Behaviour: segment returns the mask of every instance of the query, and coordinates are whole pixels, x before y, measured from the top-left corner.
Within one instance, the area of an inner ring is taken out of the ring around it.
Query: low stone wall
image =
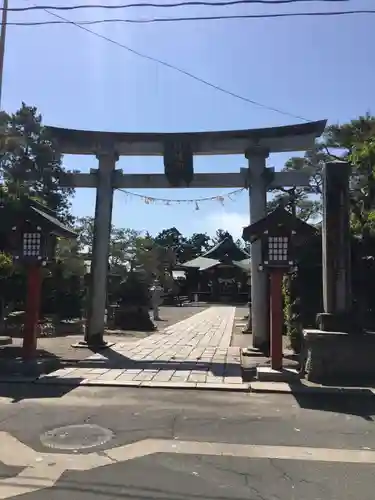
[[[342,332],[330,332],[319,330],[307,329],[303,331],[304,344],[303,355],[303,362],[306,378],[311,381],[319,383],[330,382],[349,382],[354,385],[364,381],[368,382],[375,381],[375,333],[354,333],[350,334]]]

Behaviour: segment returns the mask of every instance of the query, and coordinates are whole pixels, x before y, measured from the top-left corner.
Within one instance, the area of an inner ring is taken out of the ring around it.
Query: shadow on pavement
[[[37,499],[43,500],[55,495],[68,495],[74,493],[75,498],[79,499],[81,494],[85,496],[81,498],[87,498],[87,494],[94,499],[97,497],[101,498],[117,498],[133,500],[148,500],[152,499],[165,500],[190,500],[195,499],[200,500],[203,498],[202,494],[195,493],[183,491],[170,491],[156,487],[152,487],[133,485],[125,486],[120,479],[116,483],[98,482],[92,483],[79,480],[75,471],[69,471],[51,487],[44,490],[27,493],[24,498]],[[228,495],[204,495],[204,500],[233,500],[233,492],[228,491]],[[247,500],[250,498],[236,495],[235,500]],[[34,486],[26,481],[22,484],[25,488]],[[12,486],[11,480],[6,485]],[[85,472],[79,474],[89,476]],[[14,486],[19,486],[15,481]]]
[[[158,359],[154,360],[135,360],[115,351],[110,348],[99,351],[103,358],[99,359],[88,359],[78,362],[76,367],[83,368],[95,368],[122,369],[154,370],[199,371],[209,371],[213,374],[219,376],[223,375],[223,368],[225,365],[225,372],[228,377],[233,373],[237,373],[240,362],[236,363],[201,361],[199,359],[186,361],[177,359],[167,360]]]
[[[345,414],[361,417],[367,421],[374,421],[375,413],[375,397],[372,391],[366,388],[347,388],[343,389],[339,388],[310,387],[306,386],[301,383],[289,383],[292,394],[301,408]],[[303,391],[300,390],[303,386]]]
[[[0,383],[0,398],[8,398],[12,400],[12,403],[16,403],[27,399],[60,398],[72,391],[78,386],[80,381],[77,380],[77,385],[72,384],[70,378],[70,385],[53,384],[49,385],[30,383],[22,383],[21,381],[18,383]]]

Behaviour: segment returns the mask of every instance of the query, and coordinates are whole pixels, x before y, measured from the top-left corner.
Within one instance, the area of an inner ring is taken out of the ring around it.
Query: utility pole
[[[1,23],[0,44],[0,111],[2,108],[2,94],[3,78],[4,62],[5,52],[6,30],[7,26],[8,6],[8,0],[3,0],[3,6]]]

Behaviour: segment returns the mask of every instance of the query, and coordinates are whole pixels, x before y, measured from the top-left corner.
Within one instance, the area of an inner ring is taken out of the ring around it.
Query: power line
[[[69,6],[41,5],[36,5],[25,7],[9,7],[8,12],[19,12],[43,10],[48,9],[54,11],[69,11],[81,9],[114,9],[143,8],[173,8],[194,6],[225,7],[239,5],[252,5],[256,4],[271,5],[280,5],[300,3],[340,3],[349,2],[352,0],[229,0],[221,2],[209,2],[201,0],[194,1],[185,1],[161,4],[153,3],[136,3],[117,5],[95,4],[84,4]]]
[[[307,122],[310,120],[301,116],[270,106],[264,104],[241,95],[224,88],[200,77],[192,73],[158,58],[154,57],[138,51],[124,44],[106,36],[96,32],[85,26],[80,25],[73,21],[66,18],[47,9],[44,9],[47,13],[76,27],[84,31],[100,38],[112,44],[124,49],[133,54],[144,59],[149,60],[180,73],[211,88],[240,100],[271,111]]]
[[[349,11],[317,12],[307,12],[268,14],[260,14],[212,16],[183,17],[165,18],[126,19],[107,19],[93,20],[77,21],[73,22],[69,20],[49,21],[21,22],[6,22],[10,26],[26,26],[30,27],[35,26],[73,24],[80,27],[91,25],[115,23],[142,24],[183,22],[202,21],[227,20],[256,19],[286,18],[295,17],[326,17],[352,15],[375,14],[375,10],[353,10]],[[50,12],[51,16],[56,14]]]

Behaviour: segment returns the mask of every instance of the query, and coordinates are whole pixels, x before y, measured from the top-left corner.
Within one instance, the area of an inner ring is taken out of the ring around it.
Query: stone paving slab
[[[84,367],[78,365],[73,368],[64,368],[38,378],[37,383],[57,383],[68,384],[70,380],[76,385],[103,385],[175,388],[215,389],[243,391],[249,389],[249,385],[243,382],[242,378],[240,350],[236,347],[230,347],[235,311],[235,307],[221,306],[209,308],[164,330],[134,344],[119,342],[110,349],[93,355],[86,359]]]

